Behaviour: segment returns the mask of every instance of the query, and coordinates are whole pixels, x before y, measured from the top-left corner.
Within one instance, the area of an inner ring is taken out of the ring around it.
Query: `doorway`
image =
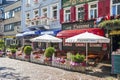
[[[120,35],[113,35],[112,38],[112,50],[115,51],[120,48]]]

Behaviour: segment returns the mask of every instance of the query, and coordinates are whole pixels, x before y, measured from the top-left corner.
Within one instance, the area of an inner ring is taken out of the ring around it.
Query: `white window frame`
[[[78,8],[83,7],[84,9],[84,5],[83,4],[81,5],[77,5],[76,8],[76,20],[79,20],[78,15]],[[84,11],[85,13],[85,10]],[[84,16],[83,17],[84,19]]]
[[[26,13],[25,17],[26,15],[26,19],[30,19],[30,12],[26,12]],[[27,14],[29,14],[29,18],[27,15]]]
[[[30,0],[26,0],[26,4],[30,4]]]
[[[95,10],[96,8],[97,13],[97,17],[96,18],[98,17],[98,1],[95,1],[88,3],[89,7],[88,6],[89,12],[88,10],[89,19],[91,19],[90,12],[92,10]],[[91,9],[91,5],[94,5],[95,3],[97,7],[95,8],[93,8]],[[95,16],[92,17],[95,18]]]
[[[38,17],[39,15],[39,9],[35,9],[33,12],[33,15],[34,17]],[[35,11],[38,11],[37,15],[36,13],[35,15]]]
[[[113,0],[111,0],[111,6],[112,4],[111,9],[111,14],[113,17],[112,8],[113,6],[117,6],[120,5],[120,3],[113,4]],[[116,7],[116,11],[115,15],[118,15],[117,7]]]
[[[50,7],[51,13],[50,14],[52,19],[58,19],[58,3],[56,4],[51,5],[51,9]],[[57,11],[56,18],[54,18],[53,13],[53,11]],[[57,7],[57,9],[53,10],[53,7]]]
[[[66,19],[66,10],[70,10],[70,13],[69,13],[67,13],[69,15],[70,14],[70,18],[71,19],[71,7],[67,7],[69,8],[65,8],[64,11],[64,22],[69,22],[71,21],[69,20],[70,21],[67,20]]]
[[[48,7],[44,7],[42,9],[41,7],[42,16],[41,14],[42,18],[46,12],[47,15],[45,16],[48,17],[48,11]],[[46,9],[47,9],[47,10],[44,14],[43,10]]]

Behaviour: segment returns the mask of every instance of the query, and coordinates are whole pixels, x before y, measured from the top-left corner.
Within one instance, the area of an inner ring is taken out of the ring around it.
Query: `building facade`
[[[65,38],[73,36],[87,31],[99,35],[107,37],[111,39],[111,43],[109,44],[89,44],[90,50],[98,50],[96,51],[104,50],[108,50],[108,53],[110,53],[109,57],[111,55],[112,51],[114,51],[120,48],[120,29],[119,25],[120,21],[120,1],[118,0],[62,0],[62,9],[60,11],[60,22],[62,25],[62,31],[56,35],[59,37],[64,39],[63,40],[64,42]],[[79,50],[84,48],[86,46],[83,44],[70,44],[63,42],[63,49],[67,50],[68,49],[72,49]],[[104,27],[98,26],[103,22],[105,22],[108,21],[107,25]],[[114,23],[113,20],[115,20],[117,25],[110,25],[112,24],[110,22]],[[99,49],[96,48],[98,45]],[[80,48],[81,47],[83,48]],[[93,47],[95,48],[92,48]]]
[[[60,0],[22,0],[22,8],[23,6],[22,11],[22,15],[23,13],[22,18],[22,23],[23,31],[26,27],[26,29],[32,27],[33,27],[33,26],[38,28],[39,27],[43,27],[44,30],[59,29],[61,29],[61,26],[59,22],[60,18],[59,20],[59,10],[61,7],[61,5]]]
[[[61,8],[61,0],[22,0],[22,15],[21,13],[22,19],[22,25],[21,23],[22,28],[21,32],[23,32],[23,34],[24,38],[28,38],[26,40],[34,37],[37,36],[45,34],[50,34],[55,36],[57,33],[58,32],[62,29],[61,28],[60,19],[59,14],[60,16],[59,11]]]
[[[82,33],[88,31],[86,32],[91,32],[98,35],[104,36],[104,30],[103,30],[99,28],[98,27],[98,23],[103,19],[106,19],[107,20],[110,15],[110,8],[111,0],[62,0],[62,9],[60,11],[60,23],[62,24],[62,28],[63,32],[62,30],[61,32],[57,34],[58,37],[63,38],[63,48],[64,50],[68,50],[72,49],[82,51],[84,48],[85,50],[85,44],[69,44],[64,42],[65,39],[72,36]],[[102,48],[104,44],[90,44],[89,46],[90,48],[88,49],[92,50],[95,50],[100,51]],[[98,48],[96,47],[99,46]],[[100,18],[100,21],[99,20]],[[94,49],[95,48],[97,49]]]
[[[4,7],[11,4],[12,3],[14,2],[12,1],[0,0],[0,32],[2,35],[4,31],[3,30],[4,26],[3,28],[4,24],[4,17],[5,19],[4,12]]]
[[[17,44],[17,42],[15,38],[15,35],[20,31],[21,23],[21,1],[17,1],[9,5],[4,8],[4,17],[5,15],[4,20],[4,25],[3,29],[4,35],[6,39],[6,43],[5,41],[6,45]]]

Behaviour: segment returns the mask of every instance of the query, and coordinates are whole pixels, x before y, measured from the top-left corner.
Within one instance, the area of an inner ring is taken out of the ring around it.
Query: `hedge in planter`
[[[24,52],[26,55],[30,55],[32,50],[32,47],[30,46],[25,46],[24,51]]]
[[[16,49],[11,49],[12,57],[15,58],[16,56]]]
[[[85,58],[85,56],[84,55],[80,55],[78,52],[76,55],[71,55],[71,61],[72,59],[71,65],[79,65],[79,64],[84,62]]]
[[[45,53],[45,57],[49,58],[53,57],[52,56],[55,51],[56,50],[52,47],[48,47],[47,49],[46,47]]]

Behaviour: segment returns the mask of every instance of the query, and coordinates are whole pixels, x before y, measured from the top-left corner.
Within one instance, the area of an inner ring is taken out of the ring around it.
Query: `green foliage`
[[[98,26],[102,28],[102,27],[113,26],[120,26],[120,20],[116,19],[114,20],[109,20],[101,22]]]
[[[16,49],[11,49],[11,53],[13,54],[16,53]]]
[[[30,46],[25,46],[24,48],[24,52],[26,55],[30,55],[32,50],[32,47]]]
[[[3,49],[4,47],[4,40],[0,39],[0,48]]]
[[[80,63],[84,61],[85,57],[84,55],[80,55],[78,52],[76,55],[71,55],[71,58],[73,62]]]
[[[52,56],[55,51],[56,50],[52,47],[47,47],[49,48],[46,48],[45,52],[45,56],[49,58],[49,57],[53,57]]]
[[[16,49],[17,47],[17,45],[15,44],[11,44],[10,47],[12,49]]]

